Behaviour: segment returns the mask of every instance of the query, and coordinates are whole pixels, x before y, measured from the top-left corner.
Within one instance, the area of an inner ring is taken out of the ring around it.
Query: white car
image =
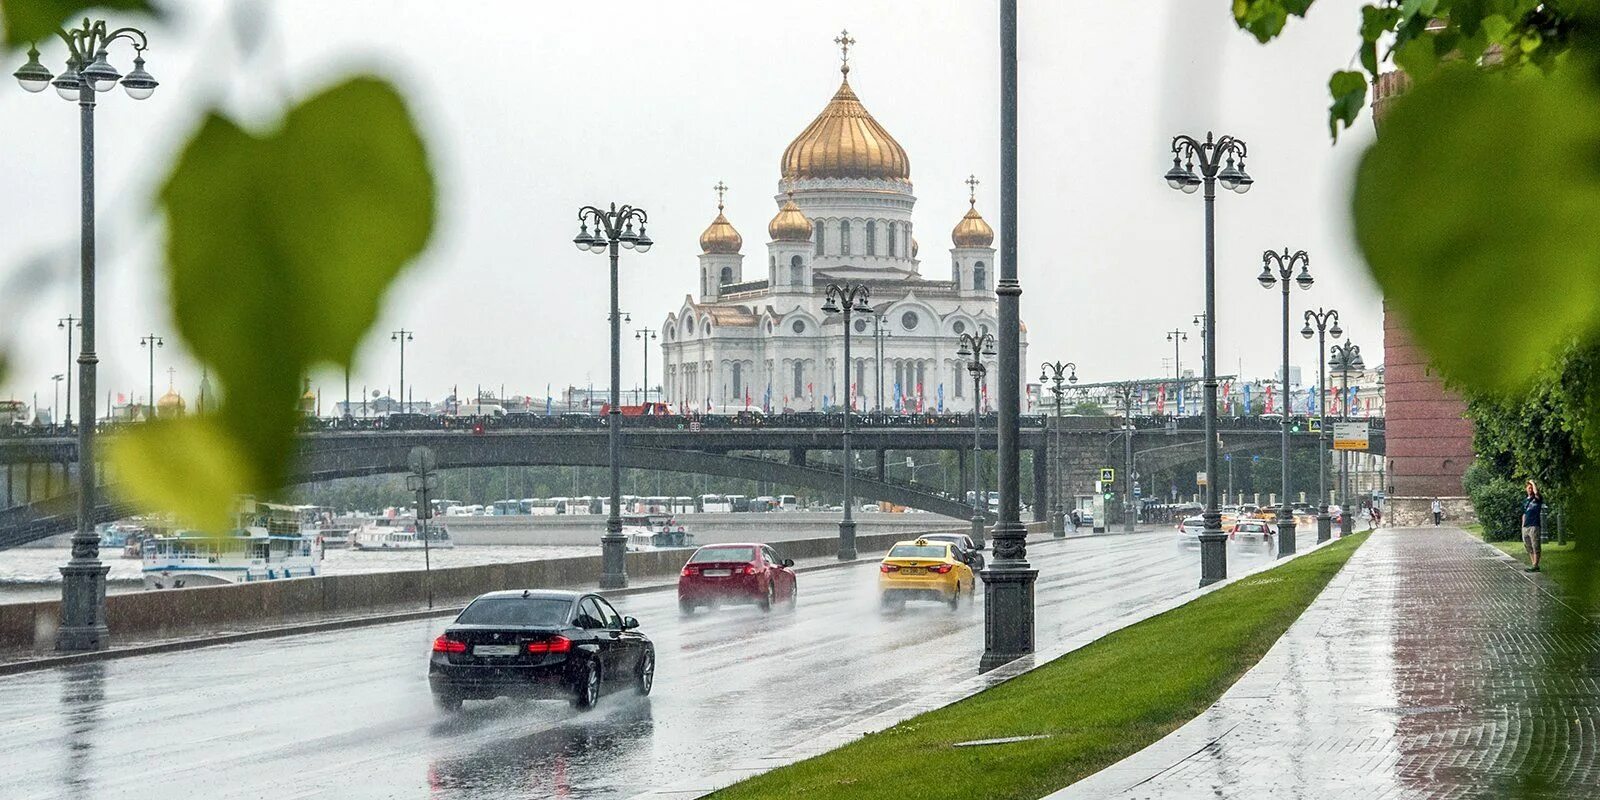
[[[1263,544],[1270,543],[1275,532],[1275,528],[1268,522],[1261,520],[1246,519],[1238,521],[1231,529],[1229,533],[1229,539],[1234,541],[1259,543]]]
[[[1180,533],[1179,542],[1184,545],[1199,545],[1200,541],[1199,535],[1204,531],[1204,516],[1194,515],[1186,518],[1176,527]]]

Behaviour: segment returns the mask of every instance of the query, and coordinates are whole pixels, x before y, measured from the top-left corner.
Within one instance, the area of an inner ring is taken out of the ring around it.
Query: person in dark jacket
[[[1525,549],[1529,556],[1531,565],[1525,569],[1530,572],[1540,571],[1541,537],[1543,504],[1541,496],[1535,482],[1528,480],[1525,487],[1525,499],[1522,514],[1522,536]]]

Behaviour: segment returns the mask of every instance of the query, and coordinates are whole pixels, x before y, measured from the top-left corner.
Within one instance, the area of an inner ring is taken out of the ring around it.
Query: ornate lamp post
[[[643,357],[643,404],[649,404],[649,397],[648,364],[651,340],[657,339],[657,332],[647,326],[635,331],[635,339],[642,341]]]
[[[626,248],[641,253],[648,252],[654,242],[646,234],[647,212],[625,204],[620,209],[613,202],[607,211],[589,205],[579,209],[580,232],[572,242],[581,251],[609,254],[610,280],[610,384],[607,420],[610,481],[610,506],[602,542],[602,571],[598,586],[603,589],[627,587],[625,544],[620,517],[621,495],[620,457],[622,417],[620,411],[620,328],[622,317],[619,305],[619,277],[618,264],[620,249]]]
[[[66,401],[63,423],[70,427],[71,423],[72,395],[73,332],[74,327],[82,327],[79,319],[70,314],[65,317],[58,319],[58,329],[66,330],[67,338],[67,368],[64,373]]]
[[[165,347],[163,337],[152,334],[140,338],[140,348],[148,348],[149,362],[148,371],[147,420],[154,420],[156,411],[155,405],[156,401],[154,393],[154,358],[156,349]]]
[[[1283,557],[1295,553],[1295,522],[1291,507],[1291,479],[1290,458],[1291,416],[1289,362],[1290,324],[1290,294],[1291,279],[1306,291],[1315,283],[1309,272],[1309,256],[1304,250],[1291,254],[1287,248],[1281,254],[1270,250],[1264,252],[1262,271],[1257,280],[1265,289],[1282,284],[1282,343],[1281,384],[1284,403],[1281,430],[1281,487],[1282,495],[1278,511],[1278,556]],[[1298,276],[1293,271],[1298,263],[1300,270]]]
[[[1319,425],[1318,442],[1319,490],[1317,528],[1317,540],[1320,544],[1331,539],[1331,518],[1328,512],[1327,463],[1328,450],[1327,441],[1328,432],[1326,403],[1328,395],[1326,379],[1326,339],[1329,334],[1336,340],[1342,336],[1342,329],[1339,325],[1339,314],[1336,309],[1307,310],[1304,315],[1305,325],[1301,331],[1303,338],[1310,339],[1315,335],[1318,340],[1319,363],[1317,408],[1323,422]]]
[[[1181,329],[1175,329],[1166,332],[1166,340],[1174,344],[1174,389],[1177,394],[1171,399],[1176,405],[1178,397],[1181,397],[1183,390],[1180,349],[1181,342],[1187,341],[1187,334]]]
[[[1203,346],[1205,466],[1207,477],[1204,529],[1201,535],[1201,586],[1207,585],[1226,578],[1226,536],[1222,531],[1217,489],[1218,451],[1216,436],[1217,382],[1215,368],[1216,317],[1215,310],[1215,185],[1220,181],[1224,188],[1240,193],[1247,192],[1254,181],[1243,169],[1248,147],[1243,141],[1226,135],[1216,140],[1208,131],[1204,143],[1186,135],[1175,136],[1172,145],[1174,164],[1164,177],[1171,188],[1191,194],[1203,186],[1205,206],[1205,313],[1207,320]],[[1195,174],[1196,161],[1201,173]]]
[[[966,366],[973,381],[973,450],[971,538],[981,550],[987,545],[983,535],[984,515],[980,509],[986,505],[982,496],[980,475],[981,431],[981,410],[980,395],[982,382],[987,370],[982,358],[997,356],[994,334],[985,332],[980,334],[962,333],[959,337],[960,346],[957,353],[958,357],[970,359]]]
[[[1347,341],[1344,345],[1334,345],[1330,352],[1329,370],[1339,373],[1342,380],[1341,409],[1340,420],[1348,419],[1348,405],[1349,389],[1349,377],[1352,372],[1360,373],[1366,369],[1359,346]],[[1342,537],[1352,534],[1353,526],[1348,479],[1348,451],[1341,452],[1340,467],[1340,496],[1341,516],[1340,527]]]
[[[1056,464],[1052,509],[1051,526],[1052,533],[1055,538],[1065,538],[1065,521],[1062,505],[1062,485],[1061,476],[1062,452],[1061,447],[1062,401],[1066,383],[1076,384],[1077,380],[1075,362],[1047,362],[1042,365],[1041,383],[1050,383],[1054,397],[1055,413],[1054,448]]]
[[[56,635],[56,649],[71,651],[104,649],[109,643],[105,617],[105,576],[109,568],[98,560],[98,538],[93,527],[93,513],[96,506],[94,436],[97,355],[94,349],[96,249],[95,245],[94,114],[97,93],[109,92],[120,82],[129,96],[137,100],[149,98],[158,84],[145,69],[142,54],[149,44],[145,32],[129,27],[109,30],[105,22],[85,19],[80,27],[56,32],[69,49],[66,70],[57,77],[41,64],[37,47],[30,47],[28,62],[13,73],[24,90],[35,94],[53,85],[61,98],[78,103],[80,120],[81,224],[81,349],[78,357],[81,424],[78,431],[78,527],[72,539],[72,557],[62,569],[63,579],[62,619]],[[124,77],[107,61],[109,47],[122,40],[134,48],[134,69]]]
[[[407,391],[404,372],[405,368],[405,354],[406,344],[414,339],[414,331],[402,328],[391,333],[391,341],[399,343],[399,389],[401,413],[407,413],[409,409],[406,400]]]
[[[843,515],[839,528],[838,560],[843,561],[854,560],[857,556],[855,541],[856,528],[852,513],[851,478],[854,467],[850,442],[855,393],[850,386],[852,367],[851,355],[852,315],[856,313],[873,313],[869,303],[870,293],[867,284],[843,283],[826,285],[823,312],[831,314],[843,313],[843,362],[841,366],[847,398],[842,436]]]

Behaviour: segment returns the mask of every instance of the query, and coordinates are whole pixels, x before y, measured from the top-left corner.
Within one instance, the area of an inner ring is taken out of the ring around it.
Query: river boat
[[[188,529],[151,533],[140,542],[143,579],[146,589],[172,589],[224,585],[315,576],[321,574],[323,551],[319,540],[304,531],[295,507],[257,502],[248,499],[241,501],[234,529],[220,534]]]
[[[380,517],[369,521],[351,531],[349,538],[349,549],[360,551],[419,550],[426,548],[453,548],[454,544],[446,527],[436,522],[430,522],[426,527],[426,541],[422,536],[414,519],[395,517]]]
[[[627,549],[634,551],[660,549],[691,548],[696,546],[694,536],[686,530],[685,526],[678,522],[671,515],[639,514],[626,514],[621,517],[623,534],[627,540]]]

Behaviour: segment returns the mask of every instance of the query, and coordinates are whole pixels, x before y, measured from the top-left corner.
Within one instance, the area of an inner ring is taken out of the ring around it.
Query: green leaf
[[[1360,72],[1350,71],[1341,71],[1333,74],[1329,82],[1329,88],[1333,101],[1330,110],[1330,133],[1336,141],[1341,121],[1346,129],[1351,127],[1365,105],[1367,85],[1366,75]]]
[[[218,436],[193,437],[185,446],[207,447],[222,441],[242,455],[238,468],[226,474],[234,494],[272,491],[285,480],[294,451],[303,376],[320,364],[348,365],[360,340],[375,321],[383,295],[395,277],[424,247],[433,229],[435,188],[422,141],[403,101],[389,84],[362,76],[337,85],[290,110],[277,130],[256,136],[218,114],[210,114],[183,151],[159,196],[167,215],[167,270],[177,326],[192,353],[209,367],[225,401],[217,415]],[[140,484],[139,496],[178,499],[187,476],[183,470],[135,470],[121,464],[121,474]],[[220,488],[173,507],[195,517],[213,518],[233,505],[220,506]],[[215,454],[194,459],[201,463],[228,458]],[[162,445],[145,443],[145,452],[163,452]]]
[[[76,24],[88,9],[111,10],[155,15],[155,11],[147,0],[97,0],[91,3],[80,0],[5,0],[0,6],[0,19],[4,25],[4,49],[24,46],[31,42],[45,43],[45,39],[54,39],[54,33],[65,24]],[[119,16],[112,28],[126,24]],[[65,60],[64,52],[61,61]]]
[[[173,511],[190,525],[206,531],[227,531],[237,496],[249,492],[251,470],[247,455],[215,416],[173,420],[163,420],[135,427],[110,439],[109,457],[120,474],[128,478],[120,482],[119,491],[130,501],[142,507]]]
[[[1531,377],[1571,338],[1599,327],[1594,299],[1600,291],[1600,166],[1600,95],[1572,69],[1542,78],[1511,77],[1462,65],[1443,69],[1408,92],[1387,116],[1377,143],[1364,155],[1356,180],[1353,211],[1358,241],[1386,297],[1445,375],[1467,386],[1491,391],[1512,389]]]
[[[1439,60],[1436,55],[1435,40],[1430,35],[1409,40],[1397,46],[1393,55],[1394,63],[1414,79],[1423,79],[1432,74],[1439,64]]]

